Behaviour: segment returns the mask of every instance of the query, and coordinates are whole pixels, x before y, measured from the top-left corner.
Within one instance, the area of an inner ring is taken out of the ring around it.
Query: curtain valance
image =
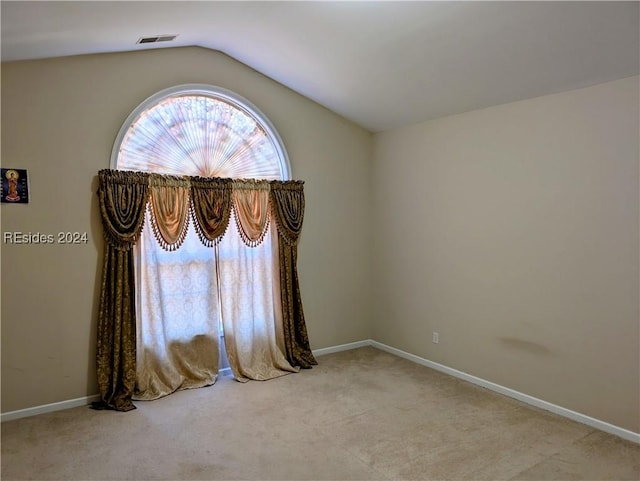
[[[142,228],[145,212],[148,211],[154,236],[163,249],[170,251],[178,249],[184,240],[190,219],[203,245],[211,247],[218,243],[228,227],[231,211],[234,210],[238,232],[247,246],[254,247],[262,242],[272,220],[274,220],[280,238],[288,245],[296,245],[302,225],[304,206],[303,181],[290,181],[244,180],[166,175],[104,169],[99,172],[100,186],[99,194],[105,237],[109,243],[120,249],[129,249],[136,241]]]
[[[228,226],[231,209],[231,202],[232,183],[231,179],[215,178],[192,177],[190,182],[191,186],[191,211],[195,229],[204,245],[211,247],[215,245],[225,233]]]
[[[288,245],[296,245],[302,228],[305,204],[303,189],[303,182],[282,182],[277,184],[273,184],[270,193],[272,210],[280,237]]]
[[[105,238],[108,244],[120,250],[129,250],[135,244],[143,226],[144,214],[148,198],[149,173],[103,170],[99,172],[99,185],[98,194],[104,233]]]

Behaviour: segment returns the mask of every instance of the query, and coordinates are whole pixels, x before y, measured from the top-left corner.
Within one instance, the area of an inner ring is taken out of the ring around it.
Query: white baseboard
[[[397,356],[433,369],[518,400],[530,405],[540,408],[584,424],[620,437],[627,440],[640,444],[640,434],[571,410],[534,397],[466,373],[403,351],[373,340],[369,340],[368,345]]]
[[[4,413],[0,414],[0,423],[13,420],[37,415],[52,412],[88,405],[95,401],[100,401],[100,394],[96,394],[94,395],[47,404]],[[230,367],[219,369],[219,375],[224,376],[228,376],[232,375],[231,370]]]
[[[100,400],[100,396],[98,394],[64,401],[62,401],[8,412],[0,414],[0,422],[4,422],[31,416],[68,409],[88,405],[92,402]],[[371,345],[371,341],[366,340],[314,350],[313,355],[320,356],[332,353],[354,349]],[[232,374],[230,366],[219,370],[219,376],[231,376]]]
[[[3,413],[0,416],[0,422],[4,422],[26,417],[73,408],[87,405],[100,399],[100,395],[93,395],[74,399],[47,404],[19,410]]]
[[[449,367],[420,357],[376,341],[368,339],[355,342],[313,350],[314,356],[320,356],[358,348],[370,346],[419,364],[518,400],[530,405],[543,409],[633,442],[640,444],[640,434],[551,403]],[[94,401],[99,400],[99,395],[93,395],[4,413],[0,415],[1,422],[87,405]],[[230,372],[230,368],[226,368],[219,371],[221,375],[226,375]]]
[[[321,356],[333,353],[364,347],[371,346],[373,342],[370,340],[364,340],[340,345],[324,348],[313,350],[312,352],[314,356]]]

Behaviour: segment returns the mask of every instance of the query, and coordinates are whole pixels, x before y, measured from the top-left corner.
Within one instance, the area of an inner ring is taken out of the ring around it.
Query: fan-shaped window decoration
[[[279,283],[274,281],[277,277],[277,234],[273,226],[264,232],[264,242],[250,247],[235,227],[240,225],[232,210],[229,226],[219,243],[203,245],[190,219],[186,231],[177,232],[179,240],[172,248],[166,248],[170,240],[152,223],[149,209],[159,209],[163,206],[151,205],[147,210],[144,227],[134,251],[136,266],[136,300],[137,362],[135,399],[153,399],[180,389],[209,385],[215,382],[218,370],[218,332],[223,330],[239,345],[227,346],[231,367],[237,378],[261,379],[283,374],[293,369],[281,355],[268,372],[259,364],[254,372],[250,369],[239,372],[237,358],[250,350],[239,340],[246,338],[245,332],[274,340],[276,323],[281,321],[281,312],[274,300],[279,298]],[[280,138],[268,119],[247,100],[227,90],[205,85],[183,85],[162,91],[144,101],[128,117],[117,136],[111,159],[112,168],[175,175],[277,180],[288,180],[290,176],[289,162]],[[265,322],[268,327],[258,327],[258,322]]]
[[[286,180],[290,178],[288,159],[280,137],[267,118],[247,100],[230,91],[216,87],[196,84],[180,86],[164,90],[150,97],[136,108],[124,123],[115,142],[111,160],[112,168],[178,175],[197,175],[205,177],[223,177]]]

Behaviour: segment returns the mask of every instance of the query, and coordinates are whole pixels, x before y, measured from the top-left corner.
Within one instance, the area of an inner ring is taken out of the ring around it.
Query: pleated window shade
[[[289,178],[288,159],[279,137],[264,115],[247,100],[231,92],[213,86],[185,85],[162,91],[143,102],[126,121],[117,139],[112,158],[112,168],[168,174],[210,177],[245,178],[284,180]]]

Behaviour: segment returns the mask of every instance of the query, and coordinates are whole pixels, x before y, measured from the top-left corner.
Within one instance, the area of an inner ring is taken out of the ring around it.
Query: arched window
[[[290,166],[286,151],[279,135],[266,116],[247,100],[232,92],[218,87],[196,84],[189,84],[170,88],[157,93],[140,104],[129,116],[118,133],[111,157],[111,167],[115,169],[140,171],[180,175],[196,175],[208,177],[251,178],[285,180],[290,179]]]
[[[235,213],[222,240],[212,248],[204,246],[190,223],[180,247],[171,253],[165,250],[153,239],[151,215],[147,212],[144,228],[134,251],[136,262],[137,374],[135,399],[154,399],[180,389],[203,386],[215,382],[218,371],[218,334],[223,325],[225,332],[247,326],[251,334],[275,340],[278,323],[271,321],[257,326],[263,317],[279,317],[279,285],[272,280],[277,278],[277,240],[274,228],[270,228],[263,243],[248,250],[234,227]],[[111,158],[112,168],[116,169],[189,176],[289,180],[290,169],[286,151],[278,134],[267,118],[247,100],[229,91],[217,87],[191,84],[166,89],[145,100],[128,117],[117,136]],[[271,355],[277,360],[265,371],[264,363],[256,362],[257,367],[235,375],[238,380],[274,378],[293,370],[281,353]],[[247,345],[234,347],[234,352],[247,351]]]

